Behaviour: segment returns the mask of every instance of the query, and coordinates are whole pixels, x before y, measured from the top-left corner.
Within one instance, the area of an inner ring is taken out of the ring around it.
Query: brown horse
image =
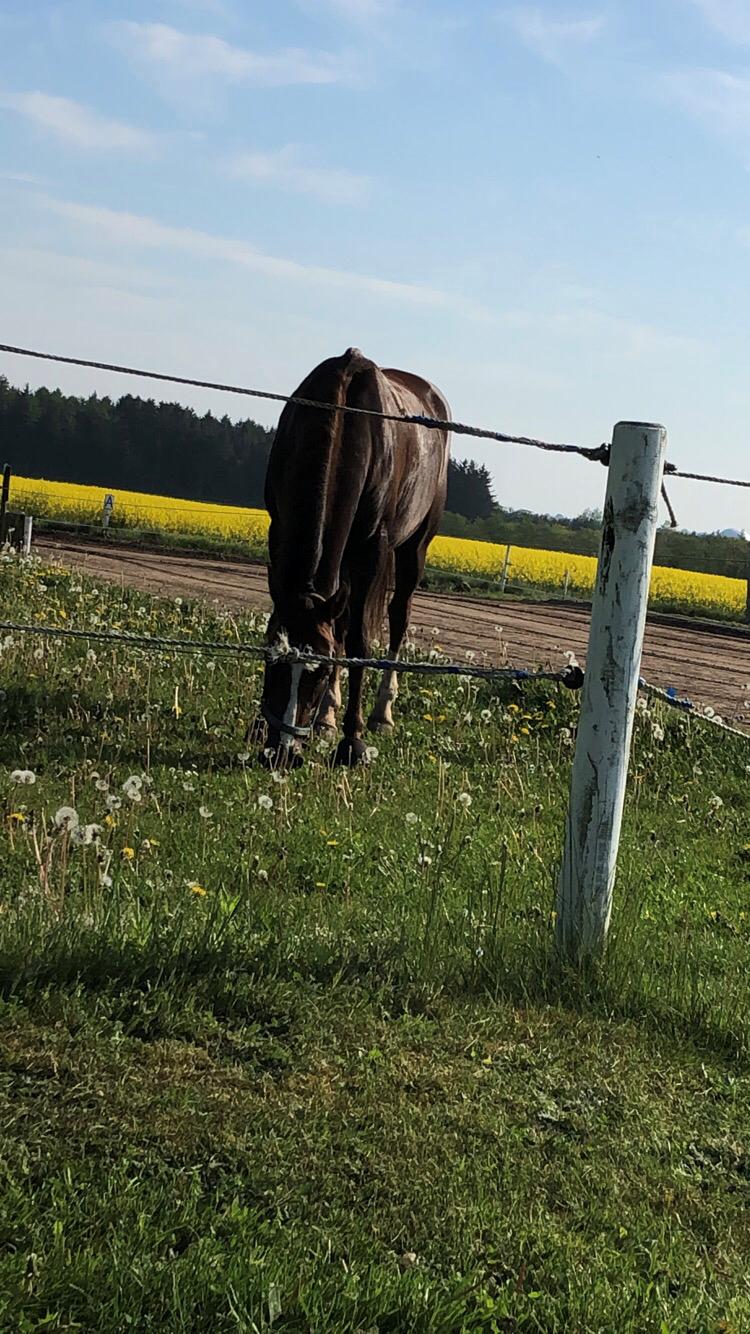
[[[336,656],[367,657],[382,627],[391,580],[394,588],[388,605],[390,658],[398,656],[408,624],[412,595],[423,571],[427,549],[442,517],[447,487],[448,431],[289,403],[283,410],[269,460],[265,496],[271,519],[269,535],[269,586],[274,608],[268,627],[268,644],[308,648],[333,660],[317,668],[269,662],[265,674],[262,711],[268,727],[266,757],[272,764],[301,763],[300,747],[314,727],[333,732],[341,697]],[[449,406],[436,388],[412,373],[380,369],[355,348],[323,362],[303,382],[295,394],[324,404],[343,405],[393,414],[449,419]],[[353,765],[364,758],[363,668],[349,670],[349,693],[336,762]],[[392,703],[398,691],[396,672],[385,671],[368,724],[372,731],[393,726]]]

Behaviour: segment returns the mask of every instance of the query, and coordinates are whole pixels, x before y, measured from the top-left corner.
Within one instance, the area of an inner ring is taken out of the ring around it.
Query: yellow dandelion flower
[[[206,897],[208,892],[204,887],[197,882],[189,882],[188,887],[193,894],[199,897]]]
[[[14,811],[9,813],[8,818],[10,822],[20,823],[24,823],[26,820],[26,815],[21,812]]]
[[[430,713],[425,713],[423,716],[423,720],[427,722],[433,722],[433,715]]]
[[[124,846],[121,851],[121,855],[124,860],[128,861],[132,861],[135,856],[135,851],[132,847]]]
[[[328,839],[327,842],[327,846],[332,847],[338,847],[338,840],[334,839]]]

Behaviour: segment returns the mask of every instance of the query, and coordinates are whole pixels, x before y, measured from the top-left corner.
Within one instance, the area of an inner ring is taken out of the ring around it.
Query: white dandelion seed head
[[[16,769],[11,772],[10,777],[11,782],[18,785],[33,785],[36,781],[36,776],[34,772],[29,769]]]
[[[251,758],[251,753],[244,751],[237,754],[237,759],[239,763],[245,765]]]
[[[472,797],[470,793],[466,791],[462,791],[457,798],[457,803],[462,806],[466,810],[468,810],[472,803]]]
[[[71,829],[71,836],[72,842],[79,846],[90,846],[97,843],[103,830],[101,825],[92,823],[92,824],[77,825]]]
[[[142,799],[142,795],[141,791],[143,784],[141,777],[137,775],[130,775],[122,785],[122,791],[127,798],[132,801],[137,802]]]
[[[109,791],[109,784],[108,780],[101,778],[96,779],[95,786],[98,791],[105,792]]]
[[[105,872],[100,874],[99,881],[101,887],[106,888],[111,888],[113,884],[112,876]]]
[[[273,800],[268,794],[260,794],[257,799],[257,804],[260,809],[267,811],[271,811],[273,808]]]
[[[272,771],[272,781],[279,786],[287,782],[287,774],[277,769]]]
[[[405,814],[405,822],[410,825],[417,825],[419,818],[415,812],[410,811]]]
[[[486,708],[481,711],[480,718],[485,723],[491,722],[492,718],[492,713],[490,709]]]
[[[54,822],[57,828],[67,832],[71,832],[79,826],[79,818],[75,809],[69,806],[61,806],[56,812],[54,818]]]
[[[365,748],[365,759],[367,763],[372,763],[379,757],[379,749],[375,746],[370,745]]]
[[[652,722],[652,735],[654,740],[661,743],[665,737],[665,732],[663,727],[657,722]]]
[[[264,869],[259,869],[256,874],[258,879],[263,882],[267,882],[269,877],[268,876],[268,872]]]
[[[708,800],[708,806],[717,811],[724,806],[724,800],[717,794],[712,794]]]
[[[212,817],[212,812],[204,805],[199,806],[199,814],[202,819],[206,820],[210,820]]]

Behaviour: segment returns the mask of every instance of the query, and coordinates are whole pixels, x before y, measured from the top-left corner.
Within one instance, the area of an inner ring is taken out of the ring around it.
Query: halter
[[[318,718],[325,694],[325,687],[321,692],[313,715],[308,725],[290,724],[278,718],[273,714],[264,698],[261,703],[261,714],[270,727],[296,740],[306,740],[311,736]],[[329,678],[335,666],[333,659],[328,674]]]

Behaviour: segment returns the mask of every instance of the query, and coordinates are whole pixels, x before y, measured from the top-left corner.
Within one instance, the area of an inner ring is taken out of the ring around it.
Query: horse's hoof
[[[318,722],[315,726],[315,734],[324,740],[331,740],[337,735],[337,725],[324,722]]]
[[[360,737],[351,738],[343,738],[337,747],[333,761],[335,766],[355,767],[366,760],[366,746]]]
[[[367,724],[368,730],[372,733],[378,735],[385,735],[391,733],[394,727],[394,723],[390,721],[371,715],[368,719]]]

